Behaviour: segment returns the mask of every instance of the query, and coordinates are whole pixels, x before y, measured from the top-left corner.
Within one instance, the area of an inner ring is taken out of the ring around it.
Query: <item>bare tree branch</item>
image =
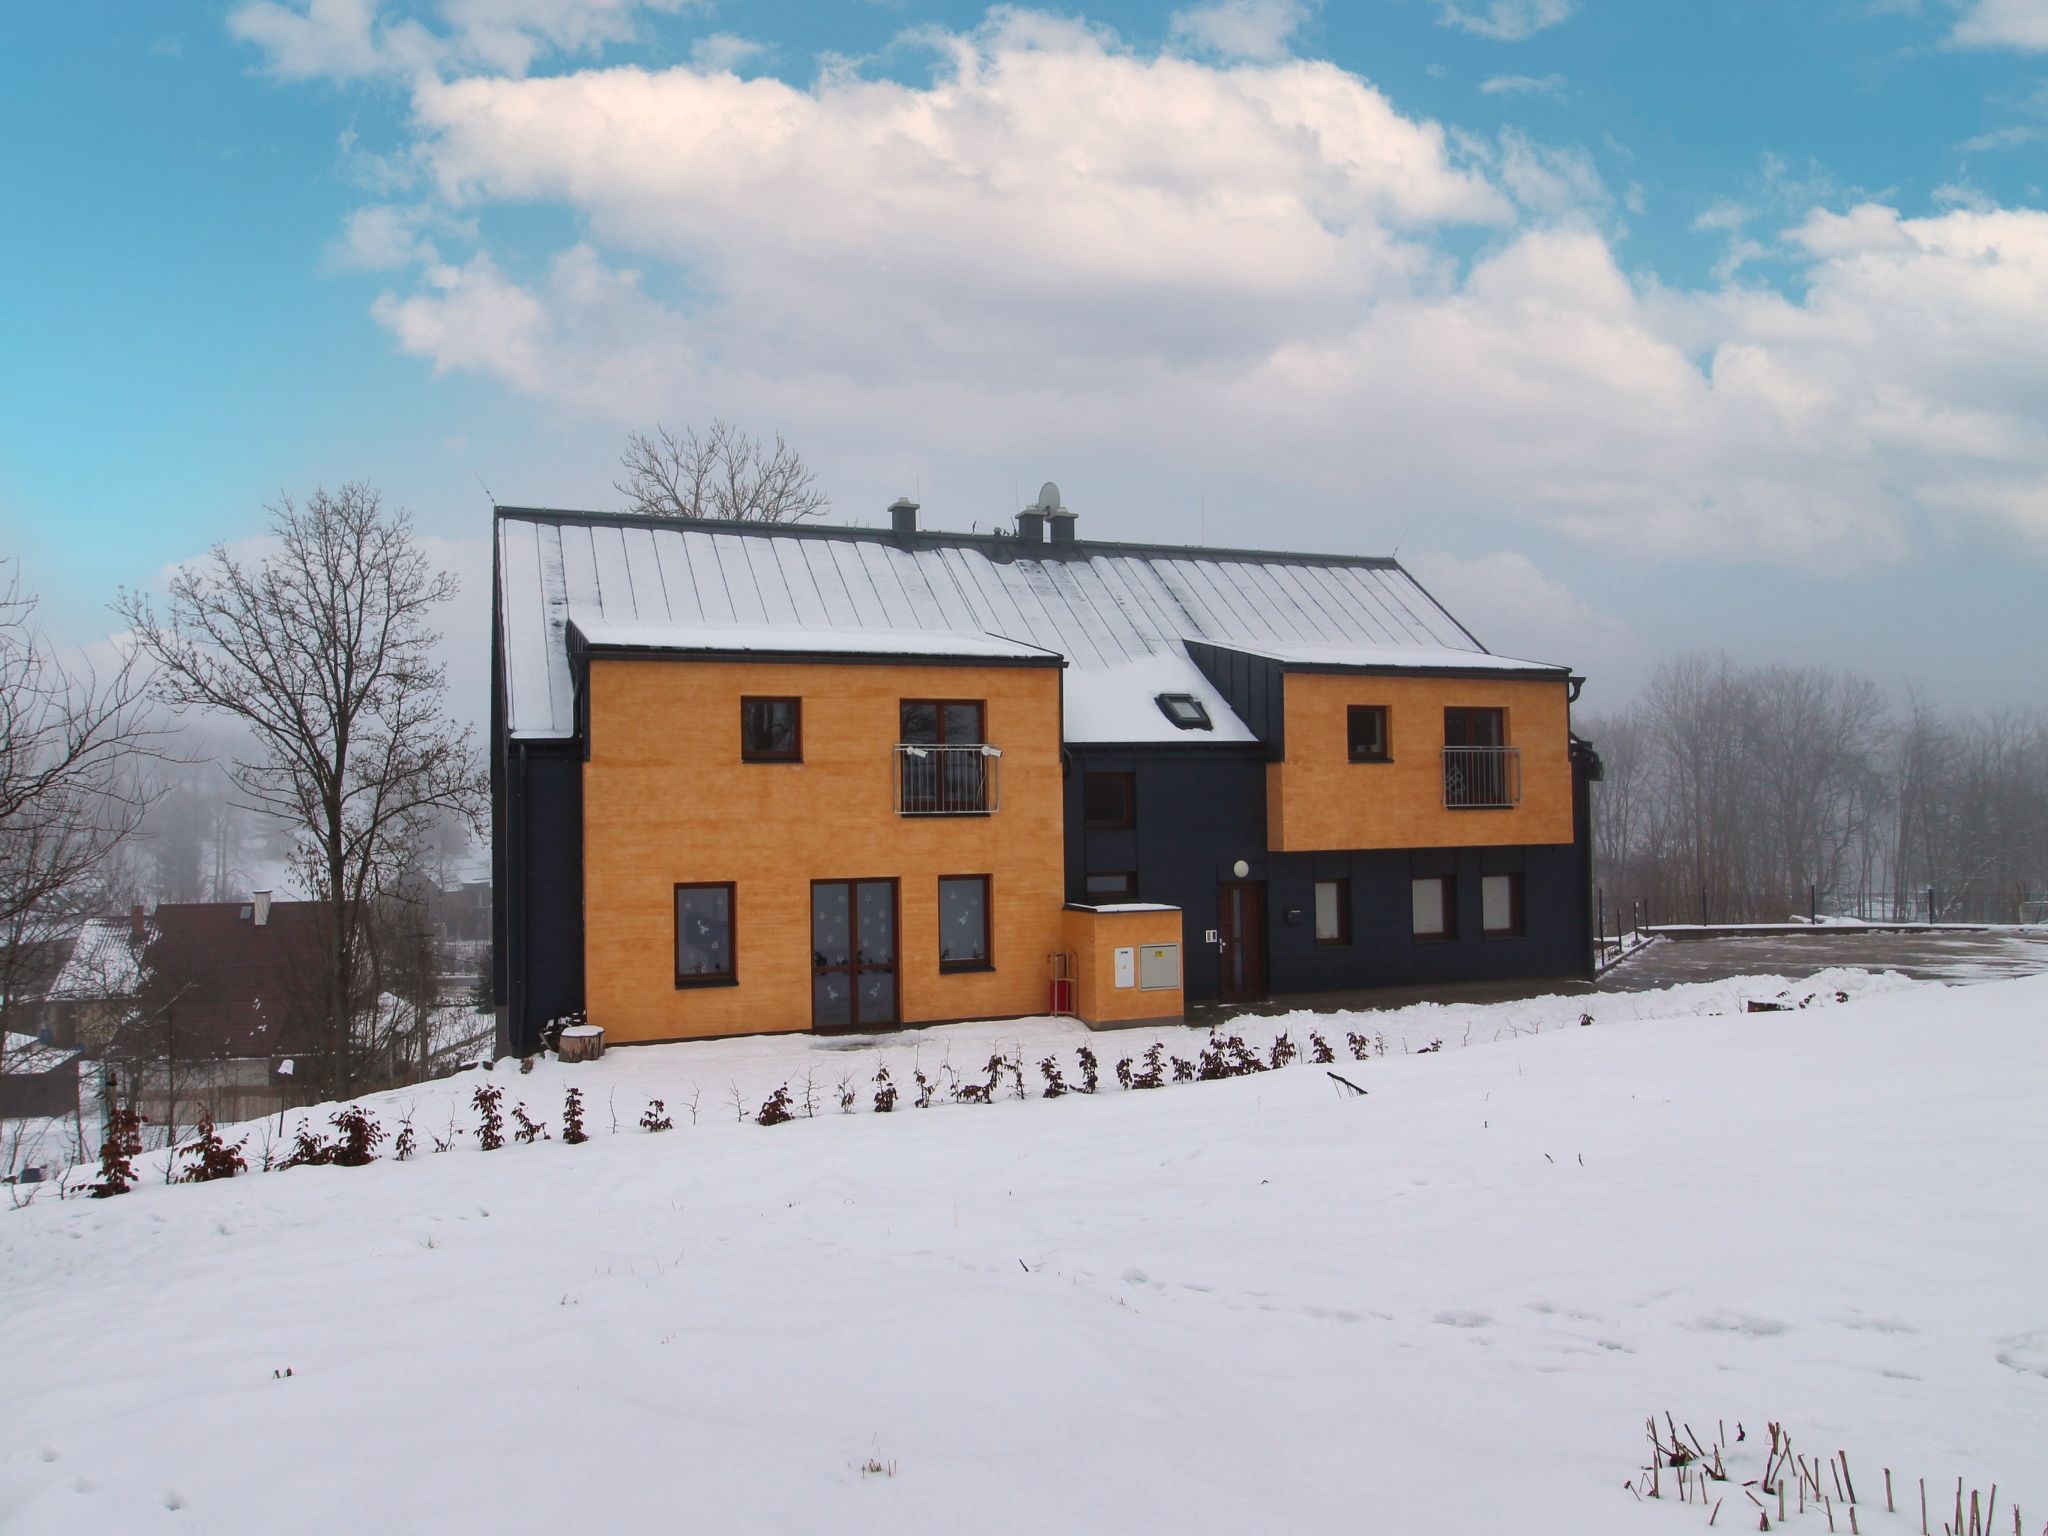
[[[625,475],[614,484],[634,514],[664,518],[700,518],[768,523],[796,522],[820,514],[829,504],[816,482],[816,474],[778,433],[771,448],[724,421],[716,418],[707,433],[688,428],[678,435],[657,424],[653,437],[633,431],[620,461]]]

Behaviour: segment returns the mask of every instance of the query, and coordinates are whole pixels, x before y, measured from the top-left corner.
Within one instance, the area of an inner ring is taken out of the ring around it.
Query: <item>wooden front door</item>
[[[1266,993],[1264,934],[1264,881],[1244,881],[1219,884],[1218,898],[1221,981],[1220,997],[1225,1003],[1261,999]]]
[[[818,882],[812,884],[813,978],[813,1027],[820,1030],[877,1028],[896,1025],[900,1016],[897,980],[897,882],[892,879]]]

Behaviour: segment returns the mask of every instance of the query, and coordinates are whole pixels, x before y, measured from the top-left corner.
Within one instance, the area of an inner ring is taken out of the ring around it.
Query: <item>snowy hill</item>
[[[1243,1023],[1330,1038],[1338,1061],[1147,1092],[1118,1090],[1112,1063],[1152,1037],[1086,1036],[1054,1021],[924,1031],[877,1049],[803,1037],[615,1052],[597,1065],[487,1075],[559,1130],[563,1086],[582,1085],[594,1140],[433,1152],[484,1073],[372,1102],[387,1129],[410,1112],[421,1155],[362,1168],[310,1168],[0,1212],[0,1347],[12,1413],[0,1466],[0,1530],[30,1532],[767,1530],[860,1532],[1645,1531],[1708,1520],[1710,1507],[1634,1496],[1653,1410],[1732,1442],[1719,1528],[1758,1528],[1740,1480],[1758,1475],[1766,1420],[1856,1468],[1862,1532],[1918,1530],[1916,1479],[1933,1490],[1937,1531],[1957,1478],[2023,1507],[2030,1536],[2048,1513],[2048,977],[1954,989],[1846,974],[1624,996]],[[1023,1043],[1031,1099],[914,1108],[911,1064],[974,1076],[993,1046]],[[1055,1052],[1069,1081],[1081,1043],[1103,1054],[1102,1091],[1045,1101],[1035,1060]],[[748,1111],[789,1080],[801,1118],[769,1129],[736,1119],[729,1082]],[[878,1058],[902,1092],[893,1114],[872,1110]],[[679,1123],[654,1135],[635,1123],[657,1093]],[[1877,1487],[1887,1466],[1903,1492],[1890,1518]],[[1388,1037],[1353,1061],[1345,1030]],[[1740,1012],[1781,992],[1805,1010]],[[837,1111],[841,1075],[857,1088],[856,1114]],[[1826,1531],[1819,1506],[1790,1526]]]

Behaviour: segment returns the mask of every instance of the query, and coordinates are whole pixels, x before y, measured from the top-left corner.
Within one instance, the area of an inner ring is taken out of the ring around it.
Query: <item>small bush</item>
[[[375,1148],[385,1139],[385,1134],[373,1117],[359,1106],[351,1105],[329,1116],[338,1134],[331,1161],[340,1166],[364,1166],[375,1159]]]
[[[1133,1079],[1131,1058],[1125,1057],[1119,1059],[1114,1070],[1120,1088],[1127,1091],[1131,1089]]]
[[[755,1116],[756,1122],[763,1126],[771,1126],[787,1122],[793,1118],[790,1108],[791,1098],[786,1084],[777,1088],[760,1107]]]
[[[656,1098],[650,1101],[640,1120],[642,1129],[650,1133],[672,1130],[673,1122],[667,1111],[663,1100]]]
[[[472,1105],[480,1117],[477,1135],[480,1148],[484,1150],[497,1150],[503,1146],[503,1120],[501,1112],[502,1090],[493,1084],[480,1084],[473,1094]]]
[[[1333,1050],[1329,1043],[1319,1032],[1311,1031],[1309,1038],[1310,1042],[1310,1058],[1312,1063],[1326,1065],[1334,1063],[1335,1058]]]
[[[1099,1063],[1096,1055],[1090,1046],[1084,1045],[1077,1049],[1077,1058],[1080,1068],[1079,1091],[1092,1094],[1097,1091],[1099,1084]]]
[[[570,1086],[565,1097],[565,1102],[562,1139],[565,1144],[575,1145],[585,1143],[589,1139],[584,1125],[581,1089]]]
[[[202,1117],[195,1141],[177,1152],[179,1157],[189,1160],[189,1165],[177,1174],[177,1182],[186,1183],[204,1182],[231,1177],[247,1171],[247,1161],[242,1151],[246,1138],[229,1146],[221,1139],[210,1116]]]
[[[914,1070],[914,1078],[918,1091],[913,1101],[915,1107],[919,1109],[927,1109],[931,1107],[935,1085],[934,1079],[926,1075],[920,1067]]]
[[[394,1157],[400,1161],[409,1160],[417,1150],[416,1136],[409,1117],[402,1123],[400,1131],[394,1141],[393,1148]]]
[[[1298,1050],[1287,1033],[1282,1032],[1275,1038],[1270,1047],[1269,1064],[1271,1069],[1278,1070],[1291,1064],[1298,1056]]]
[[[898,1092],[885,1065],[880,1065],[873,1079],[876,1086],[874,1105],[876,1113],[888,1113],[893,1111],[896,1103]]]
[[[1156,1041],[1143,1053],[1143,1069],[1130,1076],[1124,1086],[1136,1090],[1148,1090],[1163,1087],[1165,1080],[1164,1051],[1163,1043]]]
[[[109,1111],[106,1137],[102,1144],[100,1178],[88,1188],[91,1198],[104,1198],[128,1192],[136,1181],[131,1159],[142,1151],[140,1116],[132,1109],[114,1107]]]
[[[514,1135],[515,1140],[522,1144],[531,1144],[537,1140],[546,1138],[548,1133],[544,1125],[532,1119],[523,1103],[519,1102],[513,1107],[512,1116],[516,1127]]]
[[[1056,1098],[1069,1091],[1057,1062],[1053,1057],[1049,1056],[1039,1062],[1039,1069],[1046,1085],[1042,1096],[1049,1099]]]
[[[1442,1051],[1444,1043],[1440,1037],[1417,1049],[1416,1054],[1424,1054],[1437,1053]]]
[[[1172,1080],[1176,1083],[1196,1081],[1197,1069],[1195,1063],[1176,1055],[1171,1058]]]

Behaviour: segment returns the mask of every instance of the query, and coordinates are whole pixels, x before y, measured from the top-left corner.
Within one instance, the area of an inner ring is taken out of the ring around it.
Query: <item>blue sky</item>
[[[1057,477],[1090,534],[1401,553],[1490,645],[1572,662],[1595,675],[1595,702],[1618,703],[1656,658],[1686,648],[1872,670],[1974,705],[2041,702],[2048,638],[2037,618],[2048,536],[2048,0],[1640,4],[1640,0],[1258,0],[1037,10],[926,3],[706,4],[680,0],[250,0],[225,6],[78,0],[0,6],[0,498],[2,540],[67,636],[105,628],[104,602],[216,541],[256,535],[267,498],[360,477],[410,508],[473,587],[451,635],[457,678],[475,697],[488,501],[610,506],[613,459],[628,427],[727,417],[788,436],[817,464],[841,520],[874,521],[899,490],[921,495],[930,525],[990,524]]]

